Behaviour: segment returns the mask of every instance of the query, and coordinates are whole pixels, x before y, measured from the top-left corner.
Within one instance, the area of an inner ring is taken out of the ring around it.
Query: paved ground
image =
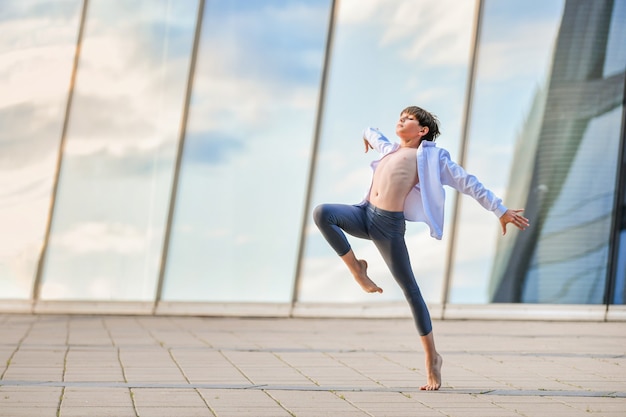
[[[411,320],[337,319],[240,319],[236,318],[0,315],[0,416],[66,417],[73,416],[158,417],[217,416],[221,417],[424,416],[504,417],[519,416],[577,417],[582,416],[626,417],[626,323],[443,321],[434,323],[438,347],[444,358],[444,386],[439,392],[420,392],[417,387],[425,381],[422,352]]]

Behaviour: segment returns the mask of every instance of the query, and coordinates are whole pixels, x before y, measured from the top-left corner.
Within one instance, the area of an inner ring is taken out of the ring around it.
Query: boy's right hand
[[[373,149],[372,145],[364,138],[363,139],[365,146],[365,153],[366,153],[371,149]]]
[[[520,214],[525,210],[523,209],[508,209],[499,219],[502,229],[503,235],[507,234],[506,233],[506,224],[510,223],[517,227],[517,228],[521,230],[525,230],[529,225],[529,220]]]

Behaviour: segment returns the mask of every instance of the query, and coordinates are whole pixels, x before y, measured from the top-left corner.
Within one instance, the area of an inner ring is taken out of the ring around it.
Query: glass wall
[[[322,118],[323,125],[317,153],[311,209],[322,202],[353,204],[362,200],[371,180],[370,162],[378,156],[371,153],[363,154],[362,131],[366,126],[379,127],[391,140],[395,140],[395,125],[402,108],[411,105],[418,105],[437,114],[442,123],[442,135],[438,140],[439,146],[446,148],[456,157],[459,144],[475,10],[474,2],[439,1],[369,1],[348,0],[339,2],[337,13],[326,101]],[[375,301],[404,300],[401,290],[393,280],[377,250],[370,242],[350,239],[356,255],[369,261],[369,276],[385,291],[375,297],[360,290],[341,261],[324,240],[314,224],[309,212],[305,251],[300,279],[299,302]],[[427,302],[441,302],[447,247],[445,242],[432,239],[425,225],[410,223],[407,228],[406,238],[415,272]],[[453,200],[448,198],[448,207]]]
[[[82,47],[59,183],[41,288],[41,298],[47,300],[123,300],[152,301],[155,295],[175,159],[197,12],[197,2],[130,0],[116,1],[92,0],[88,4]]]
[[[205,9],[175,212],[162,296],[167,301],[291,302],[299,239],[326,40],[331,1],[297,0],[245,1],[220,0],[207,2]]]
[[[620,198],[617,205],[618,209],[614,215],[618,216],[615,220],[617,250],[613,252],[615,258],[611,261],[615,263],[615,273],[610,284],[612,289],[612,297],[607,302],[617,304],[626,304],[626,124],[626,111],[621,104],[614,112],[621,108],[623,116],[621,129],[622,141],[621,167],[620,180],[617,185],[616,197]],[[615,1],[607,42],[607,52],[605,60],[603,76],[617,78],[626,76],[626,1]]]
[[[512,228],[502,237],[498,220],[473,200],[448,189],[443,240],[432,239],[425,224],[408,222],[406,238],[415,274],[428,304],[449,303],[452,317],[467,304],[514,303],[584,304],[624,304],[626,289],[626,145],[625,140],[626,0],[525,0],[334,0],[7,0],[0,3],[0,307],[50,310],[70,305],[64,301],[84,301],[84,308],[150,308],[157,314],[186,310],[193,303],[255,303],[285,312],[294,301],[294,315],[323,303],[371,303],[374,308],[407,303],[372,242],[350,238],[355,253],[369,262],[370,277],[385,290],[383,294],[364,294],[312,222],[313,208],[322,203],[358,204],[372,181],[370,164],[379,155],[363,152],[362,131],[369,126],[380,128],[392,141],[400,110],[414,104],[438,114],[443,130],[436,142],[513,208],[524,208],[532,226],[523,233]]]
[[[476,166],[480,176],[504,195],[509,206],[524,207],[532,225],[527,231],[497,238],[497,224],[490,227],[479,222],[479,214],[471,203],[463,204],[459,225],[458,252],[451,295],[452,303],[509,302],[591,304],[602,303],[605,292],[613,206],[622,114],[624,60],[620,61],[626,41],[616,26],[623,22],[621,7],[611,1],[585,2],[541,2],[541,8],[527,2],[507,3],[486,0],[481,41],[481,53],[472,114],[469,158],[466,167]],[[479,229],[495,237],[485,242],[481,256],[470,252]],[[506,50],[496,52],[498,45],[507,45]]]
[[[78,0],[44,1],[9,0],[0,2],[0,110],[0,299],[30,299],[46,231],[68,93],[78,32],[82,2]]]
[[[528,188],[530,166],[533,160],[545,104],[545,87],[564,4],[563,0],[535,2],[501,2],[488,0],[483,2],[482,19],[478,49],[465,167],[504,200],[505,206],[523,209]],[[518,232],[512,228],[502,237],[499,223],[479,205],[469,198],[463,196],[459,203],[455,254],[449,299],[453,303],[487,303],[490,296],[490,275],[497,246],[514,240]]]

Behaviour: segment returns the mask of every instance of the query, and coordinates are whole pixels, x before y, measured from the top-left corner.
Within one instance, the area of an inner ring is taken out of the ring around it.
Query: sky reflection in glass
[[[291,298],[313,135],[331,1],[207,1],[204,17],[176,206],[162,298],[169,301],[289,302]]]
[[[0,6],[0,136],[0,298],[29,300],[43,244],[55,173],[78,30],[82,2],[77,0],[45,1],[6,0]]]
[[[443,134],[438,140],[439,146],[446,148],[457,158],[473,27],[474,3],[450,1],[367,1],[348,0],[339,2],[327,97],[323,117],[323,129],[320,141],[311,209],[322,202],[353,204],[360,202],[369,186],[371,171],[369,164],[377,155],[363,153],[362,132],[366,126],[379,127],[391,140],[395,140],[395,125],[401,110],[410,105],[418,105],[436,114],[441,121]],[[404,298],[374,246],[370,243],[352,238],[350,242],[357,256],[369,260],[371,278],[386,291],[375,297],[360,290],[340,260],[321,236],[309,214],[305,255],[300,284],[299,300],[307,302],[374,301],[396,301]],[[441,302],[447,242],[431,238],[425,224],[408,222],[406,237],[413,268],[425,299],[429,302]],[[448,189],[447,232],[448,228],[452,193]]]
[[[467,152],[465,167],[501,197],[506,205],[512,208],[522,208],[524,201],[516,201],[515,194],[525,194],[516,189],[506,190],[514,158],[532,157],[534,148],[531,138],[538,134],[554,46],[563,10],[564,0],[525,2],[502,2],[489,0],[484,2],[484,8]],[[516,231],[510,226],[506,237],[501,237],[500,225],[493,216],[471,201],[462,201],[460,207],[455,259],[449,299],[453,303],[487,303],[489,299],[489,279],[498,239],[513,241]],[[527,187],[530,180],[530,172],[517,172],[513,175],[520,180],[519,188]],[[524,147],[517,153],[516,146],[519,135],[526,138]],[[480,244],[475,241],[481,235]]]
[[[95,0],[89,2],[86,25],[56,203],[41,290],[41,298],[49,300],[121,300],[148,301],[154,299],[159,268],[176,151],[197,11],[197,2],[151,1],[126,0],[122,1]]]

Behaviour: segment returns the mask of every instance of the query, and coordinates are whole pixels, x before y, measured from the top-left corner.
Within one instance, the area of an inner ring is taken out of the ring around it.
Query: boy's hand
[[[503,235],[507,234],[506,233],[506,224],[511,223],[521,230],[525,230],[529,225],[529,220],[520,214],[520,213],[524,211],[523,209],[518,209],[514,210],[508,209],[499,219],[502,229]]]
[[[363,139],[365,146],[365,153],[366,153],[371,149],[373,149],[372,145],[364,138]]]

